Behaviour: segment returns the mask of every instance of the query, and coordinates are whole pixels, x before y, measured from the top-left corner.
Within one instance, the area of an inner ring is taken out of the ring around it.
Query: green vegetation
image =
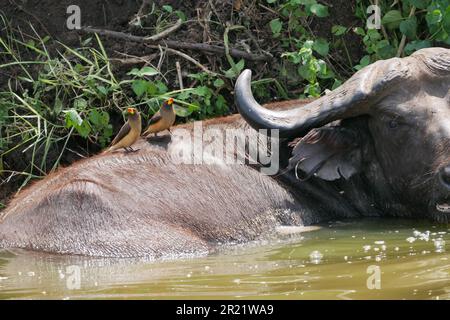
[[[403,0],[401,1],[380,1],[380,5],[382,14],[382,30],[366,30],[360,27],[354,29],[355,32],[362,37],[366,53],[367,53],[361,60],[358,69],[380,59],[385,59],[397,56],[410,55],[415,51],[424,48],[433,46],[433,43],[442,45],[445,44],[450,45],[450,4],[448,0]],[[358,0],[358,9],[355,15],[363,20],[368,19],[364,0]]]
[[[42,37],[31,27],[33,34],[25,37],[12,28],[5,17],[0,18],[0,71],[9,77],[0,90],[0,175],[5,183],[12,176],[23,176],[22,187],[33,177],[41,177],[58,167],[67,152],[87,155],[106,147],[123,121],[122,111],[128,106],[138,107],[145,121],[158,109],[161,101],[173,96],[177,105],[177,115],[189,121],[227,114],[232,110],[234,80],[245,67],[254,68],[259,64],[233,57],[229,51],[240,43],[250,48],[248,43],[256,43],[260,52],[271,52],[274,58],[260,73],[253,84],[255,95],[263,101],[304,97],[318,97],[327,89],[335,89],[356,71],[376,60],[408,55],[421,48],[437,45],[450,45],[450,5],[448,0],[380,0],[382,29],[367,30],[366,23],[372,13],[367,13],[367,7],[376,1],[356,0],[355,23],[348,25],[328,24],[328,30],[324,30],[321,23],[332,19],[327,2],[316,0],[264,0],[258,8],[265,18],[262,26],[252,17],[245,17],[246,10],[233,12],[233,23],[227,22],[215,9],[211,11],[207,36],[225,47],[225,56],[205,59],[201,54],[194,57],[206,65],[189,67],[183,76],[189,87],[180,90],[174,61],[160,59],[158,65],[130,66],[126,72],[118,73],[110,59],[111,51],[106,48],[99,36],[85,36],[79,48],[73,48],[48,37]],[[192,12],[183,12],[168,5],[159,8],[153,3],[148,11],[130,21],[130,26],[139,34],[156,34],[172,26],[178,18],[187,26],[197,22]],[[348,39],[360,42],[361,53],[352,52]],[[261,31],[260,39],[242,38],[257,29]],[[25,165],[17,165],[16,158],[24,156]],[[165,48],[155,46],[155,50],[163,55]]]
[[[280,16],[270,21],[269,25],[274,38],[278,39],[285,51],[281,56],[296,66],[296,73],[292,72],[293,66],[286,63],[280,71],[280,76],[289,76],[292,81],[304,86],[302,97],[318,97],[326,89],[333,89],[340,85],[351,73],[364,67],[377,60],[412,54],[416,50],[437,45],[450,44],[450,4],[448,0],[420,0],[378,1],[381,11],[381,29],[366,29],[366,22],[372,13],[367,13],[368,6],[374,4],[374,1],[358,0],[355,15],[360,21],[360,26],[350,26],[334,25],[331,30],[332,36],[328,39],[317,37],[307,21],[313,17],[325,18],[329,17],[329,11],[327,7],[315,0],[266,0]],[[352,62],[346,42],[343,37],[349,33],[354,33],[361,38],[365,54],[356,65]],[[346,63],[339,72],[332,64],[341,48],[347,57]]]

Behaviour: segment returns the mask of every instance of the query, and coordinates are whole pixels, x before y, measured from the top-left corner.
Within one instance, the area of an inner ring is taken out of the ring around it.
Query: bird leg
[[[141,149],[133,149],[130,145],[128,152],[133,152],[133,153],[138,151]]]

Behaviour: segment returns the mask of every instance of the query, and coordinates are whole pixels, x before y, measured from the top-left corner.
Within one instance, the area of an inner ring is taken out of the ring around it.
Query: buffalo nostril
[[[440,173],[441,178],[443,183],[444,183],[447,188],[450,188],[450,166],[446,166],[448,167],[443,168]]]

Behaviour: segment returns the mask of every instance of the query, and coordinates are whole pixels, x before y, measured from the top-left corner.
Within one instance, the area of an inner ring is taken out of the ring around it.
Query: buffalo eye
[[[391,120],[389,123],[389,127],[392,129],[394,129],[398,127],[398,125],[399,125],[397,120]]]

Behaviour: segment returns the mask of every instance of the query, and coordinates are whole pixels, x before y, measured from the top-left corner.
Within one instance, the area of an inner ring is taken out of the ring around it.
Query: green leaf
[[[366,33],[364,29],[360,27],[357,27],[352,30],[358,35],[363,36],[367,35],[366,34]]]
[[[108,89],[103,86],[97,86],[97,90],[102,94],[105,96],[108,94]]]
[[[184,23],[187,19],[185,13],[179,10],[178,10],[176,11],[175,12],[175,13],[179,19],[181,19]]]
[[[187,117],[192,114],[193,110],[192,108],[187,108],[176,105],[173,106],[174,110],[177,116],[182,117]]]
[[[157,81],[155,84],[158,90],[158,92],[162,94],[167,92],[168,90],[167,86],[162,82],[161,81]]]
[[[343,26],[339,25],[334,25],[332,28],[332,33],[337,36],[340,36],[346,33],[347,32],[347,28]]]
[[[97,112],[96,108],[89,113],[89,120],[92,124],[96,126],[100,126],[102,123],[102,116],[98,110]]]
[[[310,11],[315,15],[319,17],[326,17],[329,15],[328,11],[328,7],[323,5],[319,4],[316,3],[311,6]]]
[[[87,138],[88,137],[90,132],[91,132],[91,129],[87,121],[83,121],[81,125],[82,126],[77,126],[75,127],[77,131],[83,138]]]
[[[298,67],[297,71],[300,76],[304,79],[310,82],[314,82],[315,78],[316,80],[316,75],[313,69],[306,65],[301,65],[303,66]]]
[[[132,69],[132,70],[127,73],[127,75],[131,75],[136,76],[140,75],[140,73],[139,69],[135,68]]]
[[[129,72],[128,71],[127,75],[137,76],[138,77],[149,76],[153,76],[159,74],[159,72],[155,69],[151,67],[147,66],[144,67],[140,69],[134,68]]]
[[[271,29],[273,34],[276,35],[280,33],[282,29],[282,24],[279,18],[278,18],[270,21],[269,25]]]
[[[417,18],[414,16],[413,16],[400,23],[400,31],[410,39],[414,39],[416,38],[417,30]]]
[[[190,91],[184,91],[182,92],[177,95],[177,99],[182,101],[185,100],[189,99],[190,96],[192,92]]]
[[[245,65],[245,61],[246,60],[242,59],[237,63],[236,62],[235,66],[226,71],[225,72],[225,77],[232,79],[238,76],[239,74],[243,69]]]
[[[276,2],[278,0],[266,0],[267,3],[271,4]]]
[[[449,5],[446,10],[445,14],[443,18],[443,29],[448,33],[450,33],[450,5]]]
[[[148,89],[148,82],[145,80],[134,80],[132,84],[132,88],[137,97],[141,97]]]
[[[294,3],[300,5],[310,6],[317,3],[317,1],[315,0],[290,0],[291,3]]]
[[[228,109],[227,104],[225,99],[222,95],[218,95],[218,96],[216,100],[216,108],[218,113],[222,114]]]
[[[418,50],[425,48],[431,47],[432,45],[431,41],[427,40],[423,40],[425,41],[413,41],[409,43],[405,46],[405,52],[408,56],[409,55]]]
[[[219,78],[215,80],[213,84],[214,86],[218,88],[222,87],[225,83],[222,79]]]
[[[65,111],[66,115],[65,116],[66,127],[69,128],[73,126],[76,127],[81,126],[81,125],[83,121],[82,119],[76,110],[72,109]]]
[[[335,90],[336,89],[342,85],[342,81],[341,81],[337,79],[336,78],[334,82],[331,90]]]
[[[371,61],[370,56],[367,55],[365,56],[360,60],[360,64],[365,67],[365,66],[369,65]]]
[[[100,112],[98,110],[94,109],[89,114],[89,121],[98,131],[102,131],[103,135],[109,128],[109,115],[108,113],[104,111]]]
[[[58,96],[57,98],[56,96],[54,105],[54,109],[53,111],[55,115],[57,115],[61,112],[63,108],[63,104],[61,99]]]
[[[151,76],[159,74],[159,72],[155,69],[151,67],[147,66],[141,68],[140,73],[141,76]]]
[[[235,66],[239,74],[244,68],[245,66],[245,60],[243,59],[241,59]]]
[[[428,0],[409,0],[410,4],[414,6],[419,9],[426,9],[430,1]]]
[[[401,12],[398,10],[392,10],[388,12],[387,12],[383,18],[382,19],[382,23],[384,26],[385,24],[387,28],[392,30],[398,28],[403,19]]]
[[[73,103],[73,108],[76,110],[81,110],[86,109],[87,105],[87,101],[83,98],[77,98],[79,99],[75,99]]]
[[[374,29],[370,29],[369,31],[368,29],[366,36],[368,36],[369,39],[373,41],[380,40],[382,38],[380,32],[377,31],[379,30]]]
[[[172,6],[168,5],[163,5],[162,8],[167,12],[172,13],[173,11],[173,10]]]
[[[318,53],[323,56],[327,56],[329,52],[329,45],[328,41],[322,38],[320,38],[315,41],[314,42],[313,49]]]
[[[152,96],[157,95],[158,91],[159,91],[157,86],[153,83],[151,82],[147,82],[147,93]]]
[[[192,92],[192,93],[202,97],[207,97],[212,95],[211,89],[205,86],[197,86]]]
[[[443,17],[442,14],[441,10],[437,9],[435,10],[427,12],[426,19],[428,26],[429,27],[435,26],[437,25],[441,22]]]
[[[378,55],[379,55],[381,59],[386,59],[394,57],[396,54],[396,49],[386,40],[381,40],[383,41],[379,41],[376,45],[376,51]]]
[[[304,92],[309,96],[307,97],[319,97],[320,95],[320,87],[318,83],[313,83],[315,84],[308,84],[305,88]]]
[[[354,67],[356,70],[360,70],[367,66],[371,63],[371,59],[369,55],[367,55],[363,57],[360,61],[359,65],[358,65]]]

